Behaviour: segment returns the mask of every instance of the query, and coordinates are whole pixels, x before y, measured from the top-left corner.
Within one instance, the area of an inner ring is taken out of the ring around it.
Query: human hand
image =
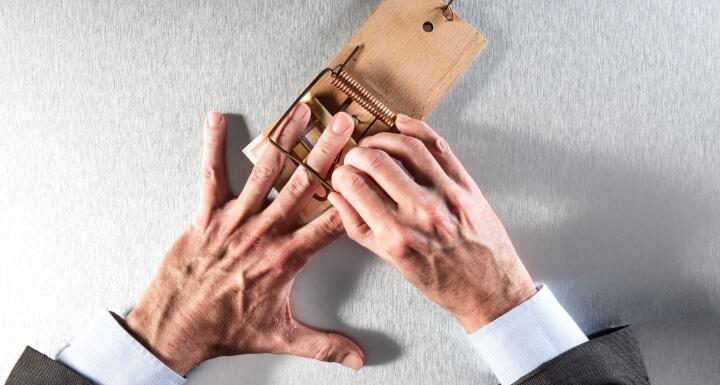
[[[350,237],[382,258],[395,268],[427,297],[449,311],[469,333],[477,330],[532,296],[536,291],[530,276],[520,260],[502,224],[483,196],[480,190],[443,139],[424,122],[400,115],[395,123],[400,133],[381,133],[365,138],[346,155],[343,166],[335,170],[332,180],[336,193],[330,194],[329,199],[338,210],[346,231]]]
[[[286,158],[269,145],[258,161],[240,195],[233,200],[225,175],[225,119],[218,113],[209,113],[205,123],[201,202],[193,221],[175,242],[163,259],[160,269],[125,322],[127,329],[175,372],[183,375],[202,361],[219,356],[253,353],[281,353],[340,363],[357,370],[363,365],[364,355],[360,347],[345,337],[312,329],[296,321],[291,314],[288,298],[293,281],[313,253],[339,236],[343,230],[337,211],[332,208],[306,226],[295,220],[304,204],[311,198],[318,185],[303,168],[299,168],[270,205],[265,202]],[[352,133],[353,121],[347,114],[338,113],[307,158],[307,163],[321,173],[326,173]],[[310,115],[308,105],[298,104],[275,140],[287,150],[291,148],[306,126]]]

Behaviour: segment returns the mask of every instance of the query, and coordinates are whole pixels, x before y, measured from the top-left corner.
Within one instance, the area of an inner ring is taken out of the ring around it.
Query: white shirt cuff
[[[501,384],[512,384],[542,364],[589,340],[546,286],[541,286],[535,295],[479,330],[471,334],[470,338],[482,357],[496,375]]]
[[[185,383],[186,379],[173,371],[157,358],[127,332],[109,311],[102,311],[96,315],[84,333],[58,355],[58,360],[98,385],[125,385],[129,384],[142,385],[180,385]]]

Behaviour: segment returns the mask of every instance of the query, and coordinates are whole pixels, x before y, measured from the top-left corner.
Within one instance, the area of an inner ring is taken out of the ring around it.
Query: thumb
[[[319,331],[293,321],[293,330],[291,333],[291,340],[287,347],[287,354],[305,357],[327,362],[333,362],[338,363],[355,370],[361,369],[364,364],[365,358],[364,354],[359,346],[346,337],[335,333]]]

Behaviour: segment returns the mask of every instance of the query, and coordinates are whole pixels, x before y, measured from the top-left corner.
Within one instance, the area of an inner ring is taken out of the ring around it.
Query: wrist
[[[537,289],[528,275],[527,279],[523,279],[510,285],[502,286],[496,291],[490,294],[478,295],[479,300],[471,304],[462,312],[455,315],[455,317],[468,334],[480,329],[529,299],[537,293]]]
[[[168,317],[166,313],[162,311],[148,311],[143,306],[138,306],[128,314],[124,321],[123,325],[132,336],[161,361],[176,373],[184,376],[193,368],[208,358],[208,354],[200,347],[193,344],[193,339],[189,336],[185,336],[177,326],[172,317]],[[159,317],[167,317],[166,320]]]

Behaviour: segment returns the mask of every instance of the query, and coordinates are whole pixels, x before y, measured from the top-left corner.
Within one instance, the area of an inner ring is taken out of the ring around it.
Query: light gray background
[[[720,142],[720,3],[715,0],[673,1],[473,1],[458,1],[458,11],[490,40],[488,46],[428,118],[457,151],[502,218],[535,280],[547,282],[585,332],[628,323],[635,325],[653,384],[715,383],[720,372],[720,265]],[[375,1],[194,1],[0,1],[0,364],[0,377],[4,379],[26,343],[52,355],[76,336],[97,309],[129,310],[154,272],[163,253],[187,222],[197,200],[202,120],[207,110],[233,112],[229,153],[236,187],[250,168],[238,150],[284,110],[306,83],[328,62],[379,2]],[[190,374],[190,384],[390,383],[399,384],[493,384],[495,380],[451,318],[417,294],[399,275],[345,238],[318,255],[297,281],[293,299],[298,318],[318,326],[342,330],[365,346],[369,364],[359,374],[341,367],[295,358],[263,355],[223,358],[206,363]]]

